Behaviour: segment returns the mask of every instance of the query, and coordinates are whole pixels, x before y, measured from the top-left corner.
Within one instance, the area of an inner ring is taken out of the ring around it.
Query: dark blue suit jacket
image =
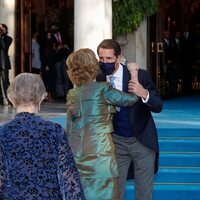
[[[143,103],[141,99],[129,109],[129,116],[131,128],[134,134],[134,135],[138,140],[140,142],[145,146],[151,149],[156,152],[156,159],[155,172],[157,172],[158,168],[158,160],[159,150],[157,132],[156,128],[151,112],[153,112],[157,113],[161,112],[163,104],[158,92],[147,70],[139,69],[138,76],[139,83],[143,85],[143,87],[149,91],[149,99],[147,103]],[[128,85],[129,81],[131,78],[130,74],[126,66],[123,66],[123,91],[127,91],[128,89]],[[105,82],[105,77],[103,76],[101,72],[100,73],[97,78],[97,81],[104,80]]]
[[[0,39],[0,69],[7,70],[11,69],[11,65],[8,53],[9,49],[10,46],[12,42],[12,38],[9,36],[5,34],[1,36]]]
[[[59,50],[57,49],[59,45],[59,43],[56,38],[54,34],[52,36],[52,44],[55,48],[55,56],[54,60],[57,62],[59,62],[67,59],[67,58],[71,52],[72,51],[68,48],[63,47],[60,49]],[[61,33],[60,34],[62,42],[62,45],[68,45],[68,41],[65,35]]]

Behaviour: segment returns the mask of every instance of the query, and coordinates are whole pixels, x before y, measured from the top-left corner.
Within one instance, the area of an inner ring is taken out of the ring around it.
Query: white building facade
[[[96,53],[96,49],[99,43],[104,39],[112,38],[112,0],[74,0],[74,50],[81,48],[92,48]],[[147,62],[147,24],[145,20],[141,25],[136,32],[127,34],[126,37],[119,41],[122,48],[122,55],[126,58],[128,62],[137,62],[142,68],[146,68]],[[10,74],[11,80],[15,73],[15,65],[14,67],[15,59],[15,30],[16,26],[15,21],[15,11],[16,7],[15,6],[16,0],[0,0],[0,15],[1,23],[7,24],[9,33],[8,34],[13,38],[13,42],[9,50],[10,60],[11,60],[12,68]]]

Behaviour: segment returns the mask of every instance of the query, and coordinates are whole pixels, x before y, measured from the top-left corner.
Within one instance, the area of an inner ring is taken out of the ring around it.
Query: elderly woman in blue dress
[[[39,75],[27,73],[23,73],[15,77],[15,78],[10,85],[7,92],[9,99],[16,108],[17,113],[14,119],[4,124],[0,128],[0,191],[1,199],[10,199],[20,200],[25,199],[50,200],[85,200],[79,176],[71,150],[68,144],[68,140],[65,131],[60,125],[44,119],[37,114],[40,108],[40,104],[46,96],[46,92],[45,87]]]

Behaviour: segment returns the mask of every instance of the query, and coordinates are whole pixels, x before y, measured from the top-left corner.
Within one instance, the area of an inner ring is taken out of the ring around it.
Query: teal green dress
[[[117,165],[115,157],[115,150],[111,135],[113,130],[112,117],[116,111],[114,106],[131,106],[138,100],[137,96],[127,94],[113,88],[110,83],[104,82],[90,82],[70,90],[67,96],[67,132],[69,135],[69,140],[81,178],[82,183],[85,195],[87,200],[115,200],[119,199],[118,190],[118,174]]]

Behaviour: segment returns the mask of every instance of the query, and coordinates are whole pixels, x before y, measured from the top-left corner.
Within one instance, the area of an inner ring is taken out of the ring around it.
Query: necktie
[[[59,33],[56,33],[56,38],[59,44],[63,43],[61,41],[61,39]]]
[[[112,83],[113,88],[116,88],[114,82],[114,81],[116,77],[115,78],[112,74],[109,78],[110,80],[111,85]]]

